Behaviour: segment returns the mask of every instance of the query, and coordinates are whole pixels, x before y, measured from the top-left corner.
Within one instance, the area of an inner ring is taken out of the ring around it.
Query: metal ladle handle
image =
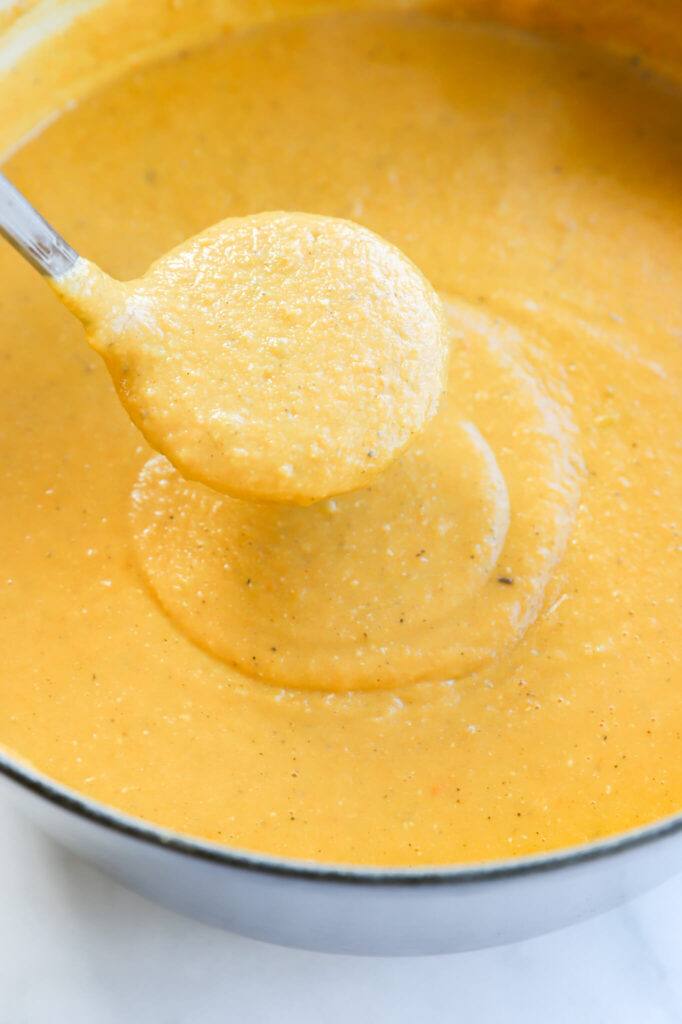
[[[72,267],[78,259],[78,255],[50,224],[41,216],[21,193],[0,172],[0,233],[42,274],[49,277],[58,277]]]

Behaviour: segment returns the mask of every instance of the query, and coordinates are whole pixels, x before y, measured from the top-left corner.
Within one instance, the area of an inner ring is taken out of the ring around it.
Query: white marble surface
[[[289,1024],[418,1024],[550,1024],[677,1024],[682,1021],[682,877],[628,906],[582,925],[516,946],[436,958],[399,960],[334,957],[276,948],[226,934],[178,917],[130,893],[54,845],[2,803],[0,807],[0,1024]]]

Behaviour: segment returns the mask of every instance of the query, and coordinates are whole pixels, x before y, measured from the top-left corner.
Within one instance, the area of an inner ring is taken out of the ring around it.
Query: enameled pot
[[[9,754],[0,754],[2,784],[22,812],[66,847],[140,893],[193,917],[257,939],[316,950],[356,954],[403,955],[444,953],[512,942],[568,925],[608,909],[669,878],[682,867],[682,814],[606,840],[546,855],[474,866],[387,870],[297,862],[249,853],[175,834],[92,801],[51,781]],[[162,0],[147,0],[124,35],[116,31],[117,19],[130,13],[131,0],[48,0],[23,2],[0,9],[0,152],[7,152],[51,114],[31,85],[40,73],[42,96],[49,82],[53,110],[75,99],[94,80],[104,80],[125,65],[210,35],[219,27],[270,18],[273,12],[267,0],[193,0],[171,5]],[[651,0],[637,8],[625,4],[621,16],[608,0],[566,5],[557,0],[451,0],[446,5],[456,17],[491,16],[541,29],[548,27],[578,35],[629,57],[642,52],[675,78],[682,72],[682,31],[677,0]],[[82,21],[105,5],[112,29],[99,40],[96,65],[88,49],[75,46]],[[358,7],[361,1],[333,4],[331,0],[291,0],[291,13],[300,15],[336,6]],[[65,67],[53,58],[66,43],[79,56]],[[376,7],[405,6],[404,0],[377,0]],[[9,100],[19,85],[23,99],[19,105]],[[13,90],[1,88],[6,76],[13,78]]]

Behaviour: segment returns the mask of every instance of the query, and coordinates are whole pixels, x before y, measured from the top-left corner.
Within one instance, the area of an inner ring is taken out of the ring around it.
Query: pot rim
[[[0,751],[0,775],[64,811],[123,836],[184,856],[223,865],[232,868],[271,876],[376,887],[429,887],[490,882],[560,870],[623,853],[662,840],[682,831],[682,811],[644,825],[601,839],[540,854],[470,864],[414,867],[379,867],[311,861],[272,855],[230,846],[183,834],[122,812],[112,806],[98,802],[52,779],[4,751]]]

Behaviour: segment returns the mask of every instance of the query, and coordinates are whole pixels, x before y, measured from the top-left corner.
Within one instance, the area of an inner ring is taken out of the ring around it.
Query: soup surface
[[[0,250],[0,458],[3,466],[0,608],[4,660],[0,702],[0,741],[43,771],[99,800],[181,831],[269,853],[340,862],[404,865],[474,861],[539,851],[592,839],[671,813],[682,806],[679,610],[682,593],[682,416],[679,393],[682,368],[682,96],[639,64],[510,30],[421,15],[355,15],[281,23],[241,32],[127,74],[62,115],[11,157],[6,171],[80,251],[123,280],[138,276],[163,252],[218,220],[270,210],[300,210],[356,220],[400,247],[434,285],[444,301],[451,353],[448,392],[426,433],[372,487],[306,508],[253,506],[186,481],[147,445],[120,406],[105,369],[87,348],[80,327],[11,250]]]

